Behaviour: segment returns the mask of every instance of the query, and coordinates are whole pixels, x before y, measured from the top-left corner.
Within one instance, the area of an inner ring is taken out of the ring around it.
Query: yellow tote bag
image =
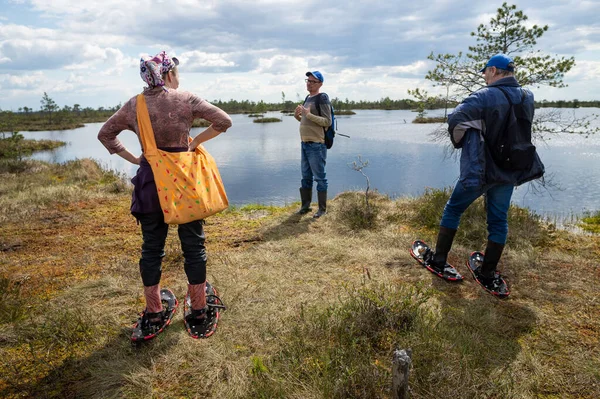
[[[161,207],[163,211],[165,224],[182,224],[202,219],[226,209],[228,205],[228,199],[216,164],[212,156],[200,145],[192,152],[166,152],[157,148],[153,131],[151,124],[145,99],[141,93],[137,97],[137,120],[145,157],[149,163],[152,169]]]

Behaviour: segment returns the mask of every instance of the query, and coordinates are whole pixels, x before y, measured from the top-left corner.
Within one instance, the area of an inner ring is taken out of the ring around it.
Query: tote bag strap
[[[137,97],[136,109],[139,133],[141,138],[144,154],[148,154],[152,155],[157,154],[157,148],[155,138],[150,119],[144,95],[140,93]]]

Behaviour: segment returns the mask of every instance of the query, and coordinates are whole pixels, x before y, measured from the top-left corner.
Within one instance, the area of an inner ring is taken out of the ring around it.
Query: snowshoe
[[[486,279],[481,276],[481,268],[483,264],[484,254],[477,251],[472,253],[467,263],[467,266],[473,277],[486,291],[495,296],[502,299],[508,297],[510,293],[506,282],[497,271],[492,279]]]
[[[206,282],[206,299],[207,305],[204,309],[198,310],[193,310],[191,306],[191,299],[188,292],[184,305],[184,322],[186,329],[191,337],[195,339],[203,338],[207,338],[215,333],[220,316],[220,309],[226,309],[222,301],[217,295],[217,293],[210,283]],[[197,318],[201,316],[205,314],[205,317]]]
[[[463,277],[451,264],[446,263],[443,269],[440,270],[436,268],[430,263],[434,253],[431,249],[425,242],[419,240],[415,240],[412,245],[410,251],[411,256],[419,262],[424,267],[435,275],[448,281],[462,281]]]
[[[170,325],[174,315],[178,306],[178,302],[175,296],[171,290],[165,288],[160,291],[161,296],[161,300],[163,308],[162,312],[156,313],[150,313],[145,310],[140,314],[140,317],[134,326],[131,338],[132,343],[138,343],[150,340],[162,332]],[[157,322],[153,321],[156,317],[161,319]]]

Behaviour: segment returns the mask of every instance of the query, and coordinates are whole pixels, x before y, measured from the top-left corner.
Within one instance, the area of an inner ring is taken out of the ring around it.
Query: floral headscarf
[[[179,64],[179,60],[175,57],[171,58],[167,55],[165,51],[163,51],[153,57],[147,56],[142,57],[140,61],[140,77],[147,83],[149,88],[160,86],[164,88],[165,83],[162,77],[163,74],[171,70]]]

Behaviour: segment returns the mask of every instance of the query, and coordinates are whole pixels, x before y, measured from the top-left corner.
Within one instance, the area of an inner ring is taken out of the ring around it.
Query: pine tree
[[[537,41],[548,29],[548,25],[542,26],[534,25],[529,28],[524,25],[528,18],[516,5],[508,5],[505,1],[488,24],[480,24],[475,32],[470,35],[476,38],[476,44],[468,47],[468,52],[455,54],[431,54],[427,57],[436,64],[433,70],[428,71],[425,78],[433,82],[434,86],[445,88],[445,103],[459,102],[473,92],[485,86],[485,81],[479,71],[493,55],[500,53],[508,54],[515,61],[516,69],[515,76],[521,85],[532,87],[548,86],[560,88],[567,87],[563,80],[565,74],[570,71],[575,64],[575,57],[554,57],[545,53],[537,47]],[[564,123],[564,118],[548,113],[537,115],[534,124],[534,132],[538,134],[561,132],[589,133],[589,118],[568,121]],[[408,90],[409,94],[415,96],[421,102],[428,101],[415,95],[415,90]],[[547,122],[558,123],[557,128],[549,128]]]
[[[41,111],[47,113],[49,121],[49,124],[52,124],[52,113],[58,110],[59,108],[55,101],[48,96],[46,92],[44,92],[44,94],[40,102],[41,102]]]

